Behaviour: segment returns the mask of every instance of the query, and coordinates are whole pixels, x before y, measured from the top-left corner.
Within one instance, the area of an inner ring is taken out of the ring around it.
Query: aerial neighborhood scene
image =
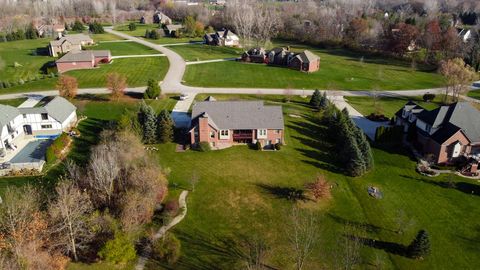
[[[335,269],[479,269],[480,260],[480,2],[476,0],[206,0],[0,0],[0,270],[111,270],[195,269],[300,270]]]

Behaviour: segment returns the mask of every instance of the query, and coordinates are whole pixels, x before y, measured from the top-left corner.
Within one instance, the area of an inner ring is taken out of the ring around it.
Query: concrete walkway
[[[193,102],[196,95],[196,93],[183,93],[188,95],[188,98],[184,100],[179,100],[176,104],[172,111],[171,115],[173,120],[175,123],[175,127],[183,129],[184,128],[189,128],[190,126],[191,119],[189,115],[189,110]]]
[[[165,44],[161,44],[161,46],[174,46],[189,45],[200,44],[204,44],[204,42],[203,41],[200,41],[196,42],[191,42],[177,43]]]
[[[359,112],[349,104],[345,100],[343,96],[329,96],[328,99],[340,110],[346,108],[348,112],[350,117],[355,123],[366,135],[368,137],[373,141],[375,140],[375,136],[376,130],[379,126],[388,126],[388,122],[375,122],[370,120],[365,117]]]
[[[186,198],[189,192],[185,190],[180,193],[179,199],[179,204],[180,214],[173,218],[168,224],[163,226],[154,234],[152,238],[152,242],[153,242],[164,236],[167,231],[184,219],[187,213],[187,209]],[[143,270],[151,252],[151,247],[146,247],[146,251],[145,254],[140,255],[138,259],[137,263],[134,270]]]
[[[165,54],[145,54],[143,55],[126,55],[112,56],[111,59],[115,59],[128,58],[135,58],[150,57],[154,57],[165,56]]]
[[[239,58],[225,58],[221,59],[216,59],[208,60],[196,61],[186,62],[186,65],[192,65],[199,64],[210,63],[219,62],[230,61],[234,61],[238,59]]]

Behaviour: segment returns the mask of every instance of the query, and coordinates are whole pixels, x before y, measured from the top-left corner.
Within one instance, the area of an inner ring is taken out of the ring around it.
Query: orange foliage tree
[[[127,80],[125,76],[118,73],[108,73],[106,79],[107,83],[107,87],[111,92],[111,96],[114,100],[118,100],[121,96],[122,97],[127,86]]]
[[[63,97],[68,99],[72,99],[77,95],[78,83],[76,78],[71,76],[65,75],[61,75],[63,76],[60,76],[57,82],[56,87],[59,92],[59,95]]]

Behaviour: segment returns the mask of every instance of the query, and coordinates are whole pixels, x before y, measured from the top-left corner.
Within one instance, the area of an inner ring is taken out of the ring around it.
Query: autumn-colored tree
[[[350,21],[348,28],[346,30],[346,38],[348,42],[354,44],[352,45],[357,45],[362,42],[368,30],[368,22],[366,19],[360,18],[355,18]]]
[[[391,31],[389,38],[389,43],[388,47],[391,52],[396,54],[403,55],[408,49],[412,41],[416,41],[419,32],[417,28],[413,25],[402,23],[396,25]]]
[[[72,99],[77,95],[78,83],[76,78],[71,76],[65,75],[61,75],[63,76],[60,76],[57,82],[56,87],[59,92],[59,95],[67,99]]]
[[[471,83],[478,77],[473,68],[468,65],[460,58],[456,58],[440,62],[439,72],[444,76],[446,84],[446,91],[444,101],[446,102],[448,95],[452,96],[454,101],[458,101],[459,95],[467,93],[470,89]]]
[[[435,19],[430,21],[426,24],[425,29],[424,35],[423,37],[426,49],[430,52],[433,51],[439,50],[441,45],[442,38],[442,34],[440,25],[438,20]]]
[[[118,73],[109,73],[106,78],[107,84],[107,89],[111,91],[111,95],[112,99],[117,100],[121,97],[122,97],[127,86],[127,80],[125,76]]]
[[[315,181],[307,184],[306,187],[309,191],[310,190],[316,200],[322,199],[327,199],[331,197],[330,185],[328,181],[326,179],[324,175],[318,175]]]
[[[446,59],[450,59],[461,56],[461,49],[463,46],[462,42],[460,38],[458,38],[458,33],[455,27],[450,27],[442,34],[441,47],[441,51],[442,51],[445,58]]]

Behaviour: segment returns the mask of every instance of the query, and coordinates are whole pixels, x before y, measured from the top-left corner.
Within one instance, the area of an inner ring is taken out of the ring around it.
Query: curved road
[[[169,45],[159,45],[140,38],[134,37],[124,33],[114,30],[110,27],[106,27],[105,31],[123,38],[143,45],[159,51],[167,57],[169,61],[169,69],[164,79],[160,85],[163,93],[208,93],[231,94],[273,94],[282,95],[286,93],[286,89],[248,88],[217,88],[195,87],[184,85],[182,81],[187,64],[181,56],[167,47]],[[377,95],[384,96],[419,96],[428,93],[440,94],[444,92],[444,88],[434,88],[430,89],[405,90],[395,91],[385,91],[377,92]],[[53,90],[48,91],[42,91],[18,93],[0,95],[0,99],[10,99],[28,96],[43,95],[57,95],[59,91]],[[372,91],[334,91],[330,90],[328,95],[335,96],[372,96]],[[106,88],[87,88],[78,90],[78,94],[104,94],[109,92]],[[294,89],[291,93],[295,95],[311,95],[314,90]],[[127,92],[144,93],[145,87],[126,88]]]

